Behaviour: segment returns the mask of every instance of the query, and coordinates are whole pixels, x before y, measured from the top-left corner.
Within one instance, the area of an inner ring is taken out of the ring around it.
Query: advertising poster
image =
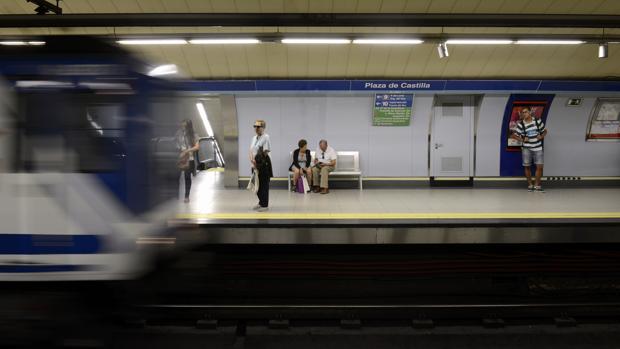
[[[409,126],[412,112],[413,98],[413,94],[376,94],[375,97],[373,112],[373,126]]]
[[[544,114],[545,110],[547,107],[547,102],[535,101],[537,102],[529,101],[514,101],[511,108],[511,113],[509,125],[509,129],[507,133],[506,146],[507,151],[520,151],[521,146],[522,142],[512,138],[511,136],[515,131],[518,124],[522,118],[522,112],[523,108],[530,108],[532,117],[540,120]]]
[[[599,98],[597,102],[594,112],[591,118],[590,125],[587,137],[588,140],[620,140],[620,99],[614,98]]]

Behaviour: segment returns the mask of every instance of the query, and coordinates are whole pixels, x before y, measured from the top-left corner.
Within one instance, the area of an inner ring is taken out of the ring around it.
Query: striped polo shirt
[[[523,147],[529,149],[533,151],[538,151],[542,150],[542,141],[536,138],[538,136],[545,132],[545,126],[541,119],[532,118],[532,119],[529,123],[524,121],[519,121],[515,129],[516,134],[522,137],[527,137],[528,141],[523,143]]]

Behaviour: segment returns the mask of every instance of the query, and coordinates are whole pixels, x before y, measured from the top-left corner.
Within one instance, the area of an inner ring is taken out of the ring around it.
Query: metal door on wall
[[[474,111],[474,96],[437,96],[433,109],[431,125],[430,164],[430,177],[473,177]]]

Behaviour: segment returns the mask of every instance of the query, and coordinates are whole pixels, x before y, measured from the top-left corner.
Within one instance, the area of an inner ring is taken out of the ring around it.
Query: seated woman
[[[305,139],[301,139],[298,143],[299,148],[293,152],[293,162],[288,170],[293,172],[293,188],[295,188],[297,181],[304,172],[309,183],[312,183],[311,179],[312,175],[311,166],[311,152],[307,148],[307,142]]]

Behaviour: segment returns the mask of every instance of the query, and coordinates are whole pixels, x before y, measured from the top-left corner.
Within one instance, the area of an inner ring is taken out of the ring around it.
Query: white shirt
[[[251,151],[253,156],[257,156],[256,155],[260,147],[263,147],[263,151],[269,151],[271,150],[270,139],[268,134],[263,134],[259,136],[255,135],[253,136],[250,147],[250,151]]]
[[[334,160],[337,160],[337,154],[335,150],[332,147],[328,146],[324,152],[320,147],[316,149],[315,154],[315,158],[321,163],[327,164]]]

